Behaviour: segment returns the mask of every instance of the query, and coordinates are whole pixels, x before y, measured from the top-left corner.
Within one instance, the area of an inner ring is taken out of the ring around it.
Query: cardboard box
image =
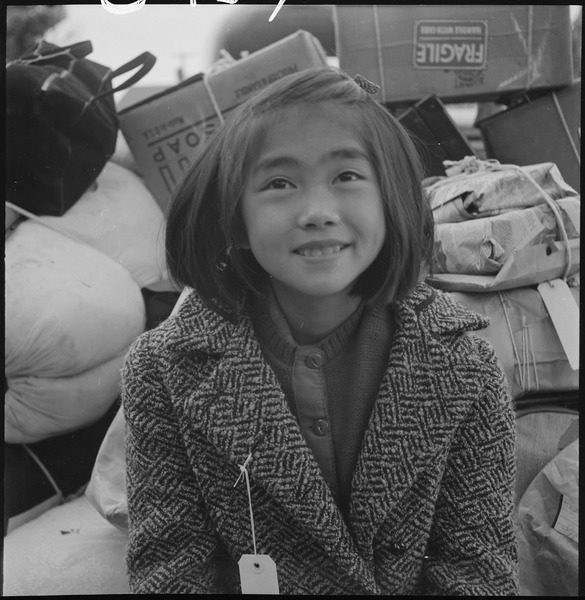
[[[451,102],[490,100],[499,101],[527,90],[548,89],[566,86],[572,82],[571,22],[569,5],[339,5],[335,7],[336,46],[341,68],[353,75],[358,73],[381,85],[380,99],[388,104],[411,103],[432,94]]]
[[[570,391],[579,389],[579,370],[572,370],[553,322],[537,289],[533,287],[522,287],[500,292],[473,293],[450,292],[451,297],[473,311],[486,316],[490,319],[490,327],[473,333],[490,341],[505,370],[510,393],[513,399],[533,394],[554,391]],[[580,287],[572,287],[569,291],[578,305],[580,298]]]
[[[552,162],[556,164],[566,182],[580,192],[581,100],[581,80],[559,91],[549,93],[533,101],[526,102],[503,111],[478,122],[478,126],[483,136],[487,154],[491,158],[495,158],[504,164],[525,165],[542,162]]]
[[[201,150],[206,139],[213,133],[220,121],[217,110],[223,116],[264,87],[288,74],[309,68],[327,65],[326,54],[316,37],[304,31],[299,31],[237,62],[225,69],[211,74],[206,78],[200,74],[124,109],[119,112],[120,127],[148,187],[166,214],[168,210],[173,191],[194,159]]]
[[[460,160],[468,156],[474,156],[475,153],[464,136],[448,113],[442,102],[435,96],[428,96],[398,116],[398,121],[414,135],[425,167],[425,176],[446,176],[443,160]]]

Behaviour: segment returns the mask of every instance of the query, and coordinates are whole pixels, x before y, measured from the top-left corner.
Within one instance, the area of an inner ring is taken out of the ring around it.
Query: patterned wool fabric
[[[514,483],[514,416],[502,369],[489,343],[465,332],[486,327],[487,321],[422,283],[408,298],[394,305],[396,327],[387,369],[367,427],[353,477],[349,516],[345,523],[289,408],[273,371],[266,362],[248,316],[243,310],[234,324],[208,310],[193,293],[185,302],[178,315],[140,337],[130,352],[123,373],[123,400],[127,426],[127,473],[130,528],[128,561],[131,590],[145,593],[238,593],[237,560],[253,551],[246,485],[233,486],[252,447],[254,456],[248,466],[258,553],[268,554],[277,564],[280,594],[376,594],[513,595],[518,593],[516,546],[512,523]]]

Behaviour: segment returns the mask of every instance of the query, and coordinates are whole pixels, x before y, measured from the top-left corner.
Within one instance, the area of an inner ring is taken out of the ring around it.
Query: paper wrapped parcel
[[[490,275],[498,273],[515,253],[525,248],[561,239],[561,235],[555,215],[548,204],[541,204],[530,208],[508,211],[493,217],[481,218],[453,223],[437,223],[435,230],[435,248],[432,267],[434,273],[452,273],[472,275]],[[557,203],[569,241],[580,237],[580,197],[569,197],[558,200]]]
[[[557,166],[551,162],[542,163],[525,166],[502,165],[495,161],[482,161],[471,156],[459,161],[446,161],[445,165],[449,176],[428,179],[423,182],[425,193],[431,206],[435,223],[453,223],[501,214],[505,212],[532,207],[546,202],[542,190],[554,201],[562,198],[579,196],[577,192],[565,182]]]

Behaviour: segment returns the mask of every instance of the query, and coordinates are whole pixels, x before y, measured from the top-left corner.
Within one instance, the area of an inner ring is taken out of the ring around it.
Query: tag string
[[[239,465],[241,473],[240,474],[234,485],[234,487],[238,484],[243,474],[245,479],[247,490],[249,505],[250,520],[252,536],[253,548],[254,555],[257,555],[257,550],[256,543],[254,522],[252,504],[251,494],[248,471],[247,470],[247,464],[251,461],[252,455],[251,452],[246,459],[243,465]]]

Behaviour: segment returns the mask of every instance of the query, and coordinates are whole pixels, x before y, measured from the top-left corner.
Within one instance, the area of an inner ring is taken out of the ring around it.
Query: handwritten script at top
[[[104,9],[114,14],[127,14],[142,9],[146,4],[146,0],[137,0],[125,5],[117,4],[113,4],[107,0],[100,0]],[[267,21],[272,22],[284,4],[286,0],[279,0],[278,4]],[[217,0],[217,2],[222,2],[228,4],[236,4],[239,0]],[[190,5],[194,7],[197,3],[196,0],[190,0]]]

